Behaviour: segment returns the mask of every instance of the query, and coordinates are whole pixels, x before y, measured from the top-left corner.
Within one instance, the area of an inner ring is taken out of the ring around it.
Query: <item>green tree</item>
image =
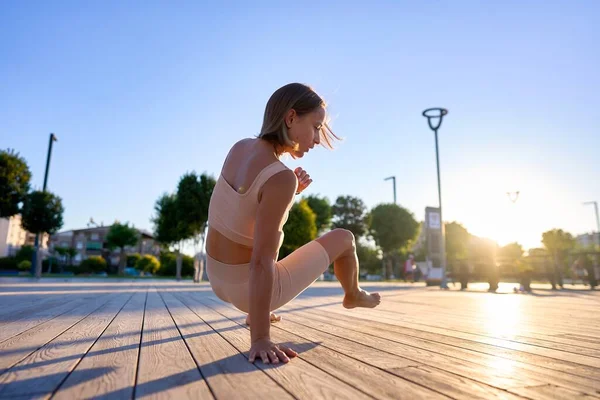
[[[159,260],[155,256],[151,255],[145,255],[139,259],[135,264],[135,268],[139,270],[147,273],[156,274],[159,270],[161,266]]]
[[[498,255],[499,267],[504,269],[508,273],[514,274],[519,272],[524,265],[522,257],[524,253],[523,247],[518,243],[514,242],[499,248]]]
[[[316,222],[316,216],[305,199],[295,203],[290,210],[288,219],[283,228],[284,236],[284,240],[280,250],[279,258],[282,258],[290,254],[298,248],[316,238],[317,231]]]
[[[360,198],[349,196],[339,196],[332,208],[333,219],[332,228],[339,228],[346,229],[352,232],[357,239],[365,235],[368,229],[368,218],[366,206]]]
[[[164,193],[155,203],[155,215],[153,219],[155,238],[164,248],[169,249],[175,247],[177,256],[177,260],[181,260],[180,253],[181,244],[185,236],[180,227],[178,220],[177,199],[175,194],[168,194]],[[163,271],[167,268],[165,263],[161,258],[161,265],[160,274],[164,275]],[[182,267],[175,268],[173,275],[177,275],[177,270]]]
[[[72,247],[70,247],[66,249],[66,255],[68,256],[69,262],[69,266],[72,266],[73,264],[73,259],[77,254],[78,253],[76,249]]]
[[[366,246],[362,244],[357,242],[356,245],[356,251],[359,261],[359,265],[361,276],[363,273],[374,274],[380,274],[382,266],[382,261],[378,249],[372,247]]]
[[[445,223],[445,231],[446,253],[447,260],[450,262],[466,258],[468,254],[469,243],[471,236],[465,227],[457,222],[452,222],[448,223]]]
[[[28,194],[22,208],[22,227],[31,233],[38,234],[46,233],[51,235],[57,232],[63,225],[63,218],[64,208],[62,204],[62,200],[57,196],[47,191],[33,191]],[[40,255],[38,254],[35,270],[35,278],[41,278],[42,261]],[[39,251],[39,248],[35,251]]]
[[[329,201],[327,197],[320,197],[316,195],[311,195],[305,198],[310,208],[312,209],[316,216],[317,235],[322,233],[331,226],[332,212],[332,208]]]
[[[19,213],[22,205],[25,201],[30,188],[31,173],[25,160],[12,150],[0,150],[0,218],[7,218]]]
[[[134,227],[130,227],[128,223],[122,224],[116,221],[110,228],[106,237],[107,247],[112,250],[113,249],[120,248],[120,257],[118,271],[118,275],[124,275],[126,262],[125,246],[134,246],[138,243],[139,237],[138,231]]]
[[[568,266],[568,252],[575,249],[576,242],[571,234],[560,229],[553,229],[542,234],[542,243],[554,262],[555,270],[557,273],[557,280],[562,287],[562,276]]]
[[[380,204],[371,210],[369,231],[376,243],[383,251],[384,257],[389,258],[394,253],[400,251],[404,251],[409,248],[418,235],[420,225],[415,219],[412,213],[406,209],[396,204]],[[391,275],[391,267],[388,262],[386,275]]]
[[[180,179],[175,199],[178,230],[180,234],[180,241],[192,240],[196,244],[200,242],[202,249],[204,242],[208,219],[208,212],[211,196],[216,183],[214,178],[205,174],[199,175],[194,172],[184,174]],[[181,280],[181,266],[182,260],[180,255],[177,260],[177,268],[176,279]]]

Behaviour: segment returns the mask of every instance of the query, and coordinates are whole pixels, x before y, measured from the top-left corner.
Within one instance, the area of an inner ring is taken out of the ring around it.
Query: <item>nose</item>
[[[319,131],[315,136],[315,140],[314,141],[316,145],[320,144],[321,136]]]

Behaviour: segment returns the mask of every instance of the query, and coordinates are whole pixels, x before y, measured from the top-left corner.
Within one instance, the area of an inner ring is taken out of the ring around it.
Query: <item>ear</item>
[[[287,113],[284,121],[288,129],[292,127],[291,126],[293,122],[297,117],[297,114],[295,110],[294,109],[290,109]]]

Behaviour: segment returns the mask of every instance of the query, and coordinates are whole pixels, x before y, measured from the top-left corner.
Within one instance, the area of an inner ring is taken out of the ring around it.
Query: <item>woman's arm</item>
[[[270,307],[276,258],[279,248],[283,218],[289,206],[293,202],[297,184],[297,178],[293,171],[285,170],[275,175],[264,184],[260,196],[255,226],[253,250],[250,265],[250,302],[249,313],[252,322],[250,326],[252,347],[249,361],[254,361],[252,350],[258,351],[257,355],[263,358],[263,361],[268,362],[261,352],[265,352],[272,358],[271,352],[277,355],[277,351],[270,348]],[[285,358],[280,355],[274,359]]]

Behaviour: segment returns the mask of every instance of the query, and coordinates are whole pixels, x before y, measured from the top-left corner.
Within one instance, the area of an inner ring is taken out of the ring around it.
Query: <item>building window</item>
[[[91,236],[91,240],[98,240],[99,238],[99,237],[98,233],[92,233]]]
[[[83,249],[83,242],[79,241],[76,244],[76,248],[79,250]]]

